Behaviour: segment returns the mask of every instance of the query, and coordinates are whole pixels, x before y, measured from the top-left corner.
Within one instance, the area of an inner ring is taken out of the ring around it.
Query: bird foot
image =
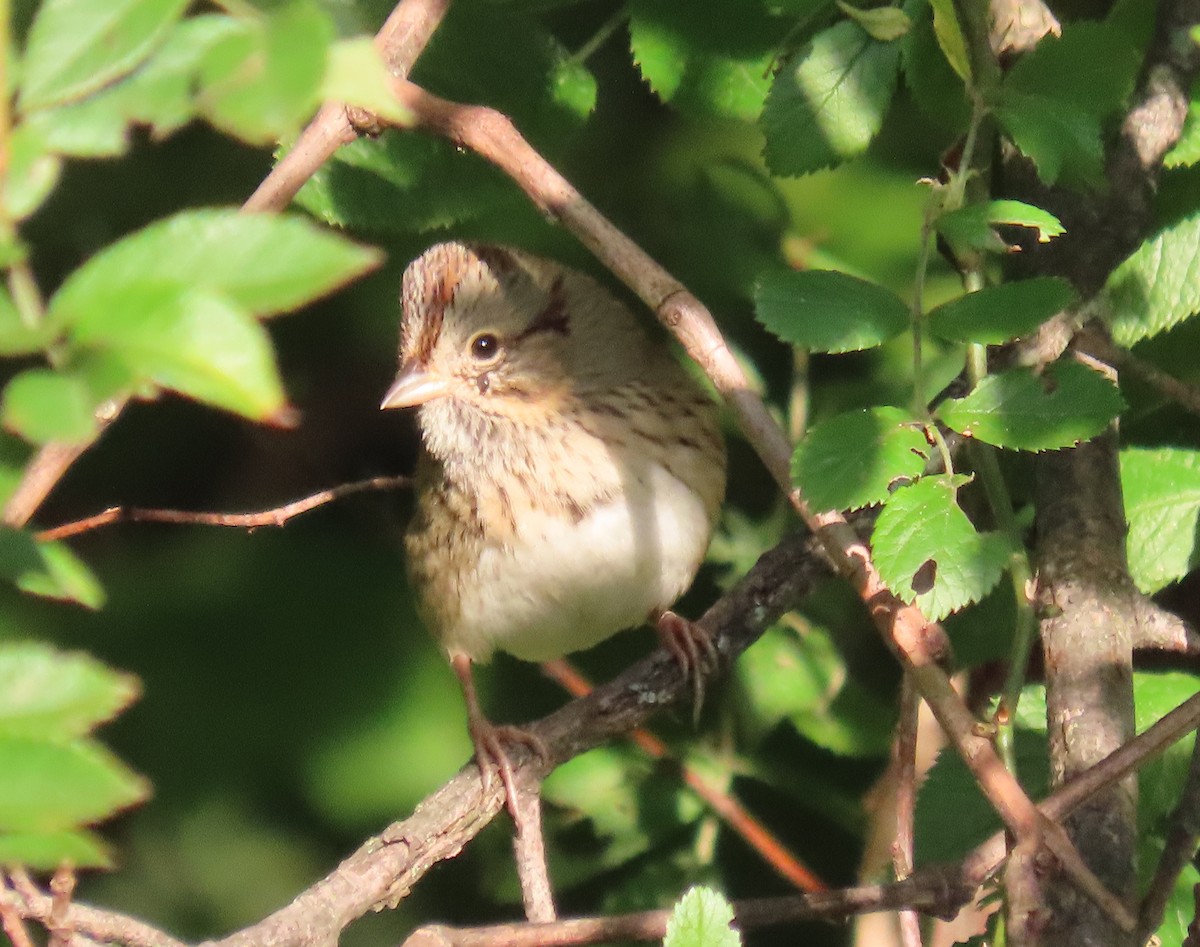
[[[664,610],[654,618],[654,626],[664,647],[671,653],[692,691],[694,722],[698,723],[705,695],[705,677],[719,666],[719,655],[710,634],[697,624],[669,610]]]
[[[482,791],[485,796],[491,792],[495,772],[498,771],[505,790],[507,807],[520,832],[523,821],[518,803],[518,789],[512,763],[506,745],[521,744],[544,761],[549,759],[549,752],[544,742],[531,732],[515,726],[493,724],[479,714],[469,721],[469,729],[475,749],[475,758],[481,774]]]

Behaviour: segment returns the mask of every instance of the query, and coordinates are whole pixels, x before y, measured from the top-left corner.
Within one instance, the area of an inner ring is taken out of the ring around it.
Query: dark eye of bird
[[[500,342],[494,333],[482,333],[474,338],[470,344],[471,355],[478,360],[488,360],[496,356],[500,350]]]

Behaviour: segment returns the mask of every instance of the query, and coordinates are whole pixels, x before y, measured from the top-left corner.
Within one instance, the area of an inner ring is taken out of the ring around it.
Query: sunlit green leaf
[[[0,831],[0,861],[6,864],[19,864],[35,870],[53,871],[66,861],[79,868],[107,868],[112,866],[113,860],[107,846],[91,832],[80,830],[14,832]]]
[[[61,739],[83,735],[117,714],[137,698],[140,688],[136,678],[112,670],[86,654],[60,652],[41,642],[14,642],[0,647],[0,735],[48,739]]]
[[[1144,242],[1112,273],[1102,293],[1109,310],[1113,339],[1125,347],[1169,329],[1200,311],[1200,215],[1195,215],[1167,228]]]
[[[847,352],[871,348],[903,332],[910,325],[910,313],[906,304],[890,291],[876,284],[834,271],[776,271],[766,273],[755,290],[755,308],[758,321],[784,341],[818,352]]]
[[[957,503],[957,490],[968,478],[958,475],[925,477],[892,495],[877,519],[871,539],[876,565],[887,586],[903,600],[915,603],[934,621],[984,596],[998,582],[1008,563],[1010,545],[1000,533],[978,532]]]
[[[907,34],[912,24],[907,14],[899,8],[890,6],[867,8],[860,8],[840,0],[836,0],[837,7],[877,41],[888,42],[899,39]]]
[[[972,74],[969,56],[967,52],[966,42],[952,0],[929,0],[932,9],[935,35],[945,59],[964,82],[970,82]]]
[[[1005,283],[961,296],[934,309],[927,315],[927,324],[931,333],[947,340],[988,344],[1000,344],[1028,334],[1051,317],[1074,303],[1077,297],[1070,284],[1058,278],[1042,277]]]
[[[999,225],[1027,228],[1034,231],[1037,241],[1042,244],[1065,232],[1061,222],[1053,215],[1039,208],[1014,200],[997,200],[968,205],[938,218],[935,225],[937,230],[956,247],[970,248],[999,253],[1011,252],[1013,246],[994,229]]]
[[[1115,386],[1099,374],[1071,359],[1056,362],[1041,375],[1028,368],[1018,368],[987,376],[967,397],[947,401],[938,410],[938,415],[944,423],[956,431],[1000,447],[1032,451],[1069,447],[1099,434],[1124,409],[1124,402]]]
[[[712,889],[704,887],[694,887],[684,894],[673,910],[667,925],[664,947],[741,947],[741,936],[732,926],[734,918],[732,907],[726,899]]]
[[[132,70],[148,56],[188,5],[188,0],[43,0],[29,32],[20,99],[21,110],[29,111],[68,102],[95,91]]]
[[[792,459],[792,478],[814,510],[842,510],[855,509],[886,500],[891,490],[920,476],[928,463],[931,449],[920,424],[914,422],[908,413],[892,406],[845,413],[817,424],[798,445]]]
[[[62,161],[50,148],[41,129],[29,124],[20,124],[8,137],[8,167],[3,182],[2,198],[9,218],[20,220],[32,214],[45,200],[57,185],[62,167]]]
[[[1186,575],[1200,560],[1200,551],[1196,549],[1197,524],[1200,517],[1200,452],[1170,447],[1155,449],[1129,448],[1121,452],[1121,478],[1129,529],[1126,541],[1130,572],[1139,589],[1149,594]]]
[[[40,351],[55,337],[53,327],[45,320],[41,320],[35,325],[26,325],[6,287],[0,287],[0,355],[8,356],[30,354]]]
[[[84,378],[76,374],[32,367],[15,376],[5,388],[0,403],[0,419],[6,428],[36,443],[56,442],[81,443],[89,441],[96,431],[95,411],[99,403]]]
[[[412,124],[413,115],[393,97],[389,81],[389,73],[372,38],[364,36],[339,40],[330,48],[328,68],[321,87],[321,98],[366,109],[376,115],[402,125]]]
[[[760,122],[766,141],[763,155],[772,171],[781,175],[807,174],[862,154],[879,131],[896,86],[899,70],[900,44],[876,42],[855,23],[845,21],[818,34],[799,54],[786,62],[773,79]]]

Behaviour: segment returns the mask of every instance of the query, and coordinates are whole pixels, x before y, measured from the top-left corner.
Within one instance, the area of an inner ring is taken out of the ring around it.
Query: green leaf
[[[71,336],[78,345],[100,347],[118,356],[133,373],[160,386],[255,420],[274,420],[281,416],[286,403],[268,334],[260,323],[238,306],[216,293],[201,290],[181,291],[167,284],[159,287],[151,285],[131,288],[120,307],[93,308],[76,317]]]
[[[923,113],[940,127],[959,135],[970,119],[970,108],[962,79],[951,66],[943,52],[935,35],[934,16],[929,0],[906,0],[904,7],[913,24],[902,42],[902,66],[907,89]]]
[[[1000,344],[1028,334],[1054,315],[1078,301],[1074,288],[1064,280],[1047,276],[1006,283],[964,295],[932,310],[927,317],[928,330],[938,337],[952,341],[992,344]]]
[[[759,737],[772,733],[780,720],[788,720],[804,738],[839,756],[870,758],[886,755],[892,737],[894,713],[886,700],[849,674],[845,662],[828,631],[819,626],[806,626],[799,631],[779,625],[769,629],[738,663],[735,672],[742,686],[738,707],[739,718]]]
[[[1073,446],[1102,432],[1125,406],[1118,389],[1099,374],[1071,359],[1054,363],[1041,375],[1028,368],[1018,368],[988,376],[965,398],[948,400],[938,411],[939,418],[951,428],[963,434],[1000,447],[1031,451],[1039,451]]]
[[[1103,153],[1101,135],[1103,120],[1121,107],[1131,90],[1140,58],[1121,28],[1110,24],[1079,22],[1064,27],[1061,39],[1049,36],[1017,61],[1000,86],[994,112],[1019,149],[1033,160],[1043,181],[1053,185],[1061,175],[1071,184],[1097,185],[1102,179]]]
[[[813,510],[850,510],[885,501],[893,488],[920,477],[928,463],[930,448],[920,424],[913,421],[908,413],[892,406],[848,412],[817,424],[797,447],[792,459],[792,478]]]
[[[58,542],[39,542],[29,533],[9,527],[0,527],[0,575],[10,580],[23,591],[53,599],[74,602],[90,609],[100,609],[104,600],[103,590],[88,568],[65,544]]]
[[[774,78],[759,122],[765,137],[764,157],[773,174],[798,175],[813,172],[862,154],[880,130],[898,80],[900,44],[877,42],[854,23],[846,20],[818,34],[799,55],[789,60]]]
[[[689,889],[675,906],[667,925],[664,947],[741,947],[742,940],[739,933],[731,926],[734,920],[733,909],[727,900],[714,890],[702,886]]]
[[[999,253],[1009,253],[1015,248],[996,231],[996,225],[1018,226],[1034,230],[1038,243],[1045,243],[1066,231],[1057,217],[1039,208],[1015,200],[998,200],[968,205],[938,218],[935,225],[937,230],[955,246]]]
[[[1167,228],[1144,242],[1111,273],[1103,292],[1103,300],[1107,302],[1113,337],[1118,344],[1128,346],[1169,329],[1200,311],[1200,215],[1195,215]]]
[[[3,180],[2,198],[9,217],[17,221],[29,216],[41,205],[57,185],[62,167],[62,160],[51,151],[41,129],[24,123],[11,132],[8,141],[8,168]]]
[[[60,740],[85,735],[98,725],[114,717],[139,696],[141,686],[133,676],[116,672],[86,654],[60,652],[45,644],[33,642],[13,642],[0,646],[0,736]]]
[[[428,136],[385,132],[378,140],[360,139],[342,148],[307,181],[296,197],[296,203],[327,223],[373,233],[420,233],[499,213],[519,205],[523,197],[511,182],[474,153],[457,151],[448,142]]]
[[[89,831],[54,831],[13,833],[0,831],[0,862],[7,864],[16,864],[40,871],[53,871],[65,861],[79,868],[112,868],[113,860],[107,847]]]
[[[937,41],[947,62],[964,82],[970,85],[971,79],[971,67],[965,39],[954,8],[953,0],[930,0],[933,16],[934,30]]]
[[[333,290],[374,267],[381,258],[376,250],[355,245],[299,216],[247,214],[221,209],[189,210],[153,224],[105,248],[67,278],[49,304],[49,316],[67,327],[86,318],[95,331],[109,318],[123,325],[129,321],[120,311],[126,294],[155,287],[202,291],[220,295],[257,316],[267,316],[293,309]]]
[[[320,96],[323,100],[343,103],[365,109],[381,117],[402,125],[411,125],[414,119],[411,113],[396,100],[391,91],[388,70],[372,38],[367,35],[339,40],[330,48],[328,66],[321,88]]]
[[[905,602],[916,602],[927,616],[935,621],[970,603],[980,600],[999,580],[1009,562],[1009,544],[1003,535],[995,532],[978,533],[957,502],[957,489],[970,479],[962,475],[926,477],[892,495],[877,519],[872,536],[872,546],[879,573],[890,589]]]
[[[0,735],[0,769],[6,776],[0,783],[0,831],[32,832],[72,828],[106,818],[147,798],[149,791],[147,783],[95,742],[83,739],[59,742],[16,736]]]
[[[837,7],[874,39],[881,42],[890,42],[901,38],[907,34],[912,24],[907,14],[899,8],[890,6],[870,8],[858,8],[840,0],[836,0]]]
[[[129,72],[147,58],[188,5],[188,0],[44,0],[30,28],[24,61],[24,72],[20,95],[20,108],[26,112],[72,101],[98,90]]]
[[[5,388],[0,406],[0,420],[6,428],[37,444],[58,441],[66,443],[85,443],[91,440],[97,428],[94,412],[100,401],[94,398],[86,379],[76,374],[32,367],[16,375]]]
[[[1188,113],[1178,141],[1166,154],[1163,159],[1164,166],[1168,168],[1187,167],[1200,161],[1200,102],[1194,94],[1188,106]]]
[[[762,7],[733,0],[720,0],[703,4],[680,4],[670,0],[632,0],[629,28],[633,58],[647,84],[658,97],[683,112],[702,117],[715,115],[752,122],[760,113],[770,85],[769,72],[779,44],[787,29],[783,20],[768,15]]]
[[[1197,526],[1200,519],[1200,453],[1179,448],[1142,449],[1130,448],[1122,451],[1120,458],[1122,486],[1129,529],[1126,541],[1130,573],[1139,589],[1150,595],[1186,575],[1200,560],[1200,552],[1196,547]]]
[[[199,72],[201,89],[197,101],[202,113],[218,128],[251,143],[268,144],[294,133],[316,108],[334,29],[329,17],[310,0],[293,0],[265,17],[239,21],[240,30],[217,39],[204,55]]]
[[[839,272],[814,270],[800,272],[779,270],[766,273],[755,290],[755,308],[758,321],[784,341],[817,352],[840,353],[872,348],[905,331],[910,325],[910,309],[894,293],[876,284]]]
[[[32,326],[25,324],[7,288],[0,286],[0,355],[5,356],[25,355],[41,351],[53,341],[55,334],[52,326],[44,319]]]

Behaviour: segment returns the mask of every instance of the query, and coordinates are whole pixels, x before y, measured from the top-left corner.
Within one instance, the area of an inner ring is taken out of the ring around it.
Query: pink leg
[[[705,694],[705,677],[719,666],[719,656],[710,634],[698,625],[668,609],[651,615],[651,620],[664,647],[671,652],[685,679],[692,687],[694,717],[698,721]]]

